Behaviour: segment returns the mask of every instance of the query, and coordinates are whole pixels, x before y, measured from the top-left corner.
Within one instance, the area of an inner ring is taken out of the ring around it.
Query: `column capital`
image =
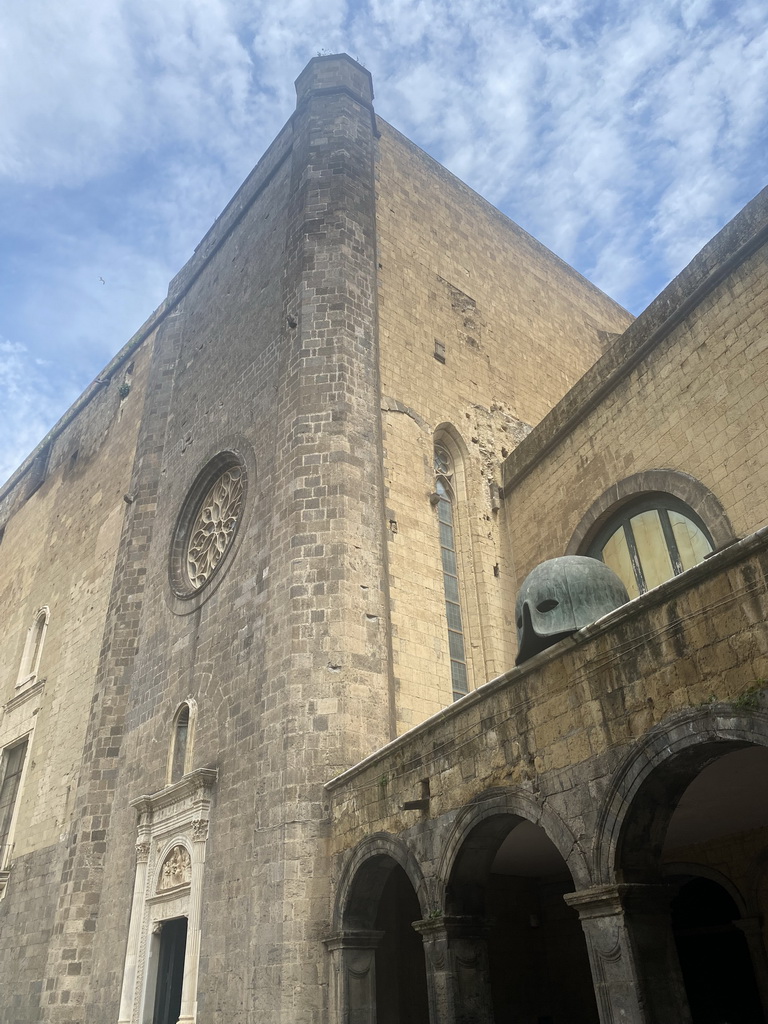
[[[674,887],[661,883],[619,883],[597,886],[565,894],[563,898],[567,904],[577,910],[582,920],[623,914],[652,913],[666,912],[675,893]]]
[[[449,938],[486,938],[488,927],[483,918],[472,915],[442,915],[413,922],[412,926],[424,939]]]
[[[338,950],[371,949],[377,948],[385,934],[384,930],[357,930],[343,932],[323,940],[325,946],[331,952]]]

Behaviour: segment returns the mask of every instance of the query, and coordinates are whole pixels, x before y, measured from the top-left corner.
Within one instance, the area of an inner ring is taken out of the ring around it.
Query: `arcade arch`
[[[335,913],[336,935],[328,944],[334,959],[336,1019],[347,1024],[427,1024],[430,1018],[424,948],[421,937],[412,925],[425,917],[420,898],[425,890],[420,871],[414,859],[403,845],[389,836],[381,835],[370,839],[358,848],[342,878]]]
[[[602,815],[597,837],[597,853],[603,881],[602,910],[593,899],[586,929],[597,940],[597,922],[604,927],[610,913],[620,924],[621,940],[608,992],[633,985],[648,1008],[649,1020],[674,1019],[695,1024],[716,1024],[721,1020],[752,1024],[768,1019],[768,967],[763,926],[768,907],[753,876],[768,853],[768,718],[761,714],[729,714],[722,706],[682,715],[664,728],[653,730],[626,760],[617,773]],[[721,962],[720,969],[701,967],[712,955]]]
[[[576,888],[572,871],[561,851],[566,851],[581,880],[587,874],[576,844],[563,823],[554,815],[518,794],[499,794],[467,809],[454,832],[446,860],[445,918],[448,944],[456,955],[452,958],[454,1019],[476,1022],[567,1021],[572,1024],[596,1024],[598,1017],[584,935],[577,915],[562,898]]]

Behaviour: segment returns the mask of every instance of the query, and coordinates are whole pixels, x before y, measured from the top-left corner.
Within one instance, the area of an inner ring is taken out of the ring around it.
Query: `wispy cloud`
[[[55,374],[54,365],[35,356],[25,346],[0,338],[0,431],[4,437],[13,439],[14,445],[0,445],[0,480],[5,480],[14,470],[19,462],[18,453],[25,455],[33,449],[51,426],[50,407],[65,408],[75,400],[79,389],[70,382],[62,384]]]
[[[294,107],[293,79],[313,54],[344,50],[364,62],[374,76],[377,111],[625,305],[637,312],[764,183],[768,119],[768,11],[763,0],[744,0],[735,7],[718,0],[516,0],[327,0],[168,0],[26,1],[0,13],[0,336],[4,406],[13,403],[0,444],[6,465],[19,461],[162,298],[166,285]]]

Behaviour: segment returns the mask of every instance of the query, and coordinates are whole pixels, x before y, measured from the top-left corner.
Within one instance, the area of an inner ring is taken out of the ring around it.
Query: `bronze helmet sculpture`
[[[521,586],[516,603],[516,618],[518,645],[516,664],[520,664],[630,600],[626,588],[616,573],[601,561],[586,556],[562,556],[541,563],[530,572]]]

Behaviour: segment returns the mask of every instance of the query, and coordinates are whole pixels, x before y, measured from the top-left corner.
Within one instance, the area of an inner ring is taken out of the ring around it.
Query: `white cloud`
[[[23,348],[0,353],[13,368],[28,359],[29,379],[45,387],[44,360],[59,368],[62,352],[90,379],[155,306],[167,283],[293,110],[293,79],[313,54],[346,50],[372,70],[378,112],[636,312],[761,185],[768,129],[768,11],[763,0],[744,0],[733,8],[718,0],[515,0],[329,0],[321,5],[311,0],[145,0],[25,0],[0,14],[0,210],[8,211],[0,253],[12,270],[0,307],[0,331]]]
[[[24,346],[0,338],[0,431],[5,440],[0,447],[0,481],[4,481],[34,448],[50,428],[52,415],[56,420],[78,396],[78,389],[65,385],[61,388]]]

